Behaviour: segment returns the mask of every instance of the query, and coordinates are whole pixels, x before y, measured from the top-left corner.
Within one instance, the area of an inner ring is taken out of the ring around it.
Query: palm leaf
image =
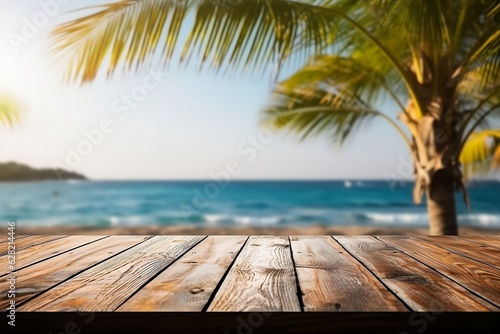
[[[464,174],[468,177],[474,174],[485,174],[492,169],[500,167],[500,130],[483,130],[485,131],[475,132],[469,137],[462,150],[460,156],[460,161],[464,168]]]
[[[347,94],[358,96],[367,104],[373,105],[387,93],[404,109],[401,99],[407,97],[404,87],[404,83],[391,66],[380,66],[380,63],[362,56],[358,59],[356,55],[350,57],[346,57],[334,55],[324,55],[316,57],[308,64],[280,84],[283,89],[293,90],[300,87],[315,87],[328,86],[335,89],[340,94]]]
[[[500,168],[500,140],[496,140],[496,149],[493,155],[492,160],[492,164],[493,168]]]
[[[462,76],[465,77],[472,75],[480,79],[476,88],[487,91],[494,83],[498,84],[500,79],[500,15],[496,14],[497,1],[487,0],[479,2],[468,2],[468,22],[461,41],[463,53],[461,55],[460,66],[463,67]]]
[[[18,122],[20,117],[20,108],[16,101],[9,97],[5,96],[0,96],[0,123],[8,126],[12,126]]]
[[[499,14],[500,12],[500,3],[494,2],[496,1],[492,1],[489,8],[491,8],[490,9],[487,16],[489,17],[493,17]]]
[[[467,74],[476,72],[481,74],[481,78],[479,88],[486,89],[494,83],[500,83],[500,29],[497,30],[493,31],[471,56],[467,65],[469,70]]]
[[[195,55],[202,64],[207,64],[220,68],[227,64],[236,69],[250,67],[263,68],[273,62],[281,62],[289,56],[298,40],[318,51],[324,46],[326,32],[332,25],[332,14],[318,9],[314,4],[318,1],[309,1],[263,0],[241,1],[236,5],[229,8],[227,0],[124,0],[99,7],[97,12],[79,19],[63,24],[54,30],[54,49],[58,54],[68,57],[69,65],[66,77],[69,81],[89,82],[95,78],[100,68],[108,61],[108,75],[112,75],[121,64],[126,69],[137,69],[155,57],[167,62],[173,58],[177,49],[180,53],[181,61],[188,61]],[[179,40],[182,28],[187,22],[191,23],[190,32],[184,44]],[[303,53],[312,53],[312,48],[303,48]],[[183,44],[182,51],[178,46]]]
[[[292,94],[288,93],[277,97],[277,100],[264,113],[264,123],[268,124],[278,129],[286,129],[298,133],[302,140],[310,137],[324,134],[331,137],[333,141],[342,143],[357,128],[364,122],[378,115],[378,112],[352,100],[343,98],[324,91],[318,91],[312,96],[308,93],[304,95],[299,92]]]
[[[353,59],[334,56],[323,56],[313,60],[310,64],[306,66],[281,83],[275,88],[274,95],[269,107],[264,111],[263,121],[278,129],[284,129],[298,133],[303,141],[308,137],[324,134],[331,137],[333,141],[341,143],[362,124],[375,117],[384,115],[369,106],[365,99],[371,99],[373,92],[379,92],[378,88],[383,82],[383,78],[367,68],[363,71],[362,64]]]
[[[443,1],[431,1],[411,0],[402,2],[398,1],[398,8],[396,10],[400,13],[399,18],[401,26],[407,35],[411,43],[417,48],[429,53],[428,56],[437,56],[442,53],[442,48],[450,44],[450,38],[447,23],[446,25],[445,7],[447,3]]]

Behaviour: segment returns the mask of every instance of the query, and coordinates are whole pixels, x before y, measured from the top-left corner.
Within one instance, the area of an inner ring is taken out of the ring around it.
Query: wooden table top
[[[434,237],[412,236],[160,236],[16,236],[16,278],[16,305],[18,311],[179,311],[199,312],[226,311],[292,312],[329,311],[500,311],[500,236],[450,236]],[[4,236],[0,241],[0,306],[7,308],[10,270],[8,264],[7,241]]]

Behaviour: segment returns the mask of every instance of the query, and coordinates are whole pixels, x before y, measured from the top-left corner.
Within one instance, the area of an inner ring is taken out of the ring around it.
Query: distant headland
[[[57,180],[87,180],[86,176],[73,172],[67,171],[62,169],[44,168],[38,169],[22,164],[13,162],[0,163],[0,182],[11,182],[34,181]]]

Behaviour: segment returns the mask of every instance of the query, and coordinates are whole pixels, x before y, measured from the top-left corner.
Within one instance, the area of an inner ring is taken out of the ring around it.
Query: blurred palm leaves
[[[382,70],[368,66],[366,62],[354,58],[329,55],[324,55],[317,58],[277,86],[274,93],[274,98],[270,107],[264,112],[264,122],[281,129],[287,129],[301,134],[302,139],[315,135],[328,134],[332,140],[341,143],[364,123],[376,117],[382,118],[390,122],[403,136],[409,145],[409,140],[396,123],[382,112],[373,107],[379,94],[379,90],[384,90],[396,99],[397,103],[401,103],[392,87],[401,83],[396,77],[391,88],[388,84]]]
[[[20,106],[15,100],[8,96],[4,95],[0,95],[0,123],[7,126],[12,126],[19,122],[20,114]]]
[[[464,170],[467,176],[479,173],[480,174],[487,174],[490,170],[500,168],[500,130],[485,130],[472,133],[469,139],[464,146],[461,153],[460,158],[461,163],[464,165]]]
[[[411,0],[244,0],[240,1],[218,0],[123,0],[91,9],[93,13],[61,25],[54,32],[54,52],[68,62],[66,77],[67,81],[84,83],[93,81],[101,69],[107,69],[108,77],[118,70],[133,71],[156,62],[167,65],[178,53],[181,64],[193,63],[221,72],[265,69],[271,67],[280,70],[284,64],[307,64],[276,86],[273,99],[264,114],[265,121],[279,128],[299,133],[303,139],[313,135],[326,134],[341,143],[364,124],[374,118],[382,118],[393,126],[411,148],[421,154],[424,141],[414,125],[425,116],[458,120],[443,127],[445,138],[459,138],[464,151],[452,157],[467,166],[486,159],[492,148],[484,150],[482,138],[498,138],[478,131],[489,127],[489,121],[500,114],[500,7],[497,0],[445,0],[433,1]],[[386,95],[396,103],[409,126],[411,138],[405,133],[395,119],[376,107]],[[439,102],[446,104],[436,112],[432,108]],[[493,163],[498,155],[496,150],[492,155]],[[429,96],[439,97],[429,102]],[[430,155],[427,160],[437,159]]]
[[[108,75],[112,74],[121,64],[128,70],[136,69],[153,58],[156,53],[165,64],[173,57],[175,49],[181,44],[179,37],[183,26],[190,16],[193,20],[187,39],[183,43],[181,61],[188,62],[192,55],[198,55],[201,62],[219,68],[226,64],[239,69],[251,66],[262,68],[273,62],[282,60],[291,54],[297,43],[319,49],[325,45],[327,32],[332,23],[329,16],[314,4],[319,1],[253,0],[238,1],[236,6],[229,6],[227,0],[124,0],[118,2],[98,7],[95,13],[59,26],[53,33],[55,37],[54,47],[62,56],[68,56],[69,65],[66,78],[71,81],[89,82],[95,78],[99,70],[107,60]],[[306,47],[301,51],[307,55],[311,51]]]

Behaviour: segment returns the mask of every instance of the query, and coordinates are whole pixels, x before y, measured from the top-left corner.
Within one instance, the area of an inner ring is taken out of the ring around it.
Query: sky
[[[26,0],[20,1],[0,0],[0,95],[7,95],[17,100],[22,108],[21,122],[11,129],[0,125],[0,162],[15,161],[37,167],[60,167],[81,173],[94,180],[138,179],[205,179],[226,172],[234,179],[383,179],[389,176],[407,178],[412,176],[407,149],[394,130],[382,120],[375,120],[363,128],[341,148],[325,136],[300,142],[298,136],[289,133],[275,132],[260,126],[260,113],[269,101],[273,84],[269,75],[236,75],[231,77],[198,72],[192,67],[181,69],[173,65],[168,68],[151,68],[137,74],[117,75],[108,80],[103,74],[91,84],[83,86],[65,84],[62,79],[63,63],[57,63],[49,50],[51,43],[49,34],[57,25],[76,16],[71,10],[104,2],[100,1]],[[396,107],[388,102],[380,106],[390,115],[396,115]]]

